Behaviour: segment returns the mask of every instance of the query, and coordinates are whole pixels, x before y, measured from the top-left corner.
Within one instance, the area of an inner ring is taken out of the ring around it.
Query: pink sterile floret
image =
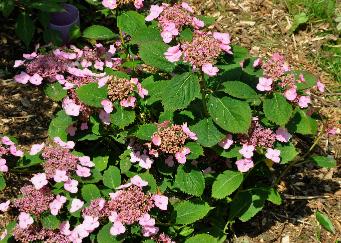
[[[162,210],[167,210],[168,201],[168,197],[161,195],[154,195],[153,198],[155,206]]]
[[[269,148],[268,147],[266,154],[265,153],[266,158],[270,159],[271,160],[276,163],[279,163],[280,161],[280,152],[281,154],[280,150]]]
[[[243,146],[241,150],[239,150],[239,153],[243,155],[245,158],[249,159],[253,156],[253,152],[255,149],[255,147],[253,145],[243,144]]]
[[[165,55],[164,53],[166,59],[171,62],[175,62],[179,61],[182,55],[182,53],[180,49],[180,44],[177,45],[172,47],[169,47],[165,53]]]
[[[259,77],[259,82],[256,87],[259,91],[271,91],[272,89],[271,84],[272,86],[273,80],[270,78],[261,77],[260,79]]]
[[[213,66],[212,64],[208,63],[203,65],[202,66],[202,71],[209,76],[213,76],[218,75],[216,74],[220,71],[219,70],[218,68]]]
[[[286,128],[278,128],[276,131],[276,140],[280,141],[281,142],[288,142],[292,136],[288,131]]]
[[[231,134],[227,134],[225,138],[219,143],[219,146],[226,150],[230,148],[234,141],[233,142],[232,136]]]
[[[250,159],[240,159],[242,160],[237,160],[236,163],[237,167],[240,172],[246,172],[250,170],[254,165],[253,161]]]

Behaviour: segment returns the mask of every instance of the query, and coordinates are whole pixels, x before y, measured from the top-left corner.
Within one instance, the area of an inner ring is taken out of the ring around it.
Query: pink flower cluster
[[[66,142],[62,141],[59,137],[54,138],[55,145],[43,147],[39,146],[39,153],[42,149],[42,156],[46,162],[43,163],[44,173],[39,173],[34,175],[30,180],[34,186],[37,190],[41,189],[49,183],[48,179],[52,179],[58,183],[64,183],[64,189],[72,193],[77,193],[78,189],[78,181],[71,178],[74,171],[76,175],[80,177],[90,177],[91,173],[90,168],[94,166],[94,164],[88,156],[82,156],[78,157],[72,154],[70,151],[75,146],[74,142],[70,141]],[[60,202],[64,201],[62,198]],[[55,205],[59,204],[57,201]]]
[[[125,5],[131,3],[133,3],[136,9],[140,9],[144,6],[143,5],[144,0],[103,0],[102,3],[103,6],[111,10],[113,10],[117,8],[119,6]]]
[[[256,69],[260,67],[264,70],[264,77],[260,77],[258,83],[256,87],[259,91],[265,92],[269,92],[276,89],[284,90],[283,93],[284,97],[289,101],[299,105],[299,107],[303,108],[307,108],[311,101],[310,94],[310,90],[307,90],[299,92],[297,88],[297,84],[306,82],[303,74],[299,75],[298,79],[294,74],[287,73],[291,70],[289,66],[285,61],[284,56],[280,55],[279,53],[275,53],[266,63],[263,63],[260,58],[256,60],[253,65]],[[316,86],[317,90],[324,93],[324,84],[318,79]]]
[[[5,159],[9,156],[21,157],[24,155],[23,151],[18,149],[15,144],[9,137],[5,136],[2,136],[0,140],[0,172],[8,172],[7,159]]]
[[[289,142],[291,135],[286,128],[278,128],[275,133],[269,128],[264,128],[260,123],[257,117],[254,117],[250,128],[248,134],[237,134],[238,140],[234,141],[232,134],[228,134],[219,144],[219,146],[226,150],[229,149],[235,142],[243,146],[239,151],[243,158],[236,161],[237,169],[242,172],[246,172],[250,170],[254,165],[252,158],[257,148],[266,148],[265,157],[270,160],[276,163],[280,163],[280,150],[273,148],[276,140],[285,143]]]
[[[220,54],[224,52],[232,54],[230,43],[230,38],[229,34],[225,33],[215,32],[208,32],[196,31],[191,42],[185,42],[169,48],[164,55],[167,60],[171,62],[175,62],[179,61],[182,57],[183,61],[191,64],[194,69],[199,68],[206,74],[210,76],[214,76],[218,74],[219,69],[213,65],[216,61]]]
[[[204,27],[204,22],[200,20],[194,16],[194,10],[190,7],[188,3],[184,2],[177,4],[171,5],[164,3],[161,6],[157,5],[152,5],[150,9],[150,14],[144,19],[147,21],[151,21],[157,19],[160,27],[162,30],[161,35],[165,43],[170,43],[174,37],[178,36],[183,26],[190,26],[195,29],[199,29]]]

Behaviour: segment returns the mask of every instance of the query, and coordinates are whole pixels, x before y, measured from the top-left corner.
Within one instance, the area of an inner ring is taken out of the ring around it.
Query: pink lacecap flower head
[[[298,105],[302,108],[307,108],[308,106],[311,102],[311,100],[309,96],[300,96],[298,101]]]
[[[137,84],[138,92],[139,96],[143,99],[144,97],[148,95],[148,90],[143,88],[141,84],[139,83]]]
[[[87,130],[89,128],[87,122],[83,122],[82,124],[81,122],[80,130]]]
[[[143,4],[144,0],[135,0],[134,3],[135,8],[137,9],[141,9],[143,6]]]
[[[18,83],[25,84],[27,84],[31,77],[31,76],[27,74],[28,73],[22,71],[20,74],[14,76],[14,80]]]
[[[253,155],[253,150],[254,152],[255,148],[253,145],[243,144],[242,150],[241,148],[239,151],[239,153],[244,156],[244,158],[250,159]]]
[[[31,60],[37,57],[38,56],[36,52],[33,52],[29,54],[23,54],[23,57],[28,60]]]
[[[76,180],[70,179],[64,183],[64,189],[72,193],[77,193],[78,191],[78,181]]]
[[[139,187],[143,187],[148,185],[148,182],[143,180],[142,179],[140,176],[136,175],[135,176],[131,178],[131,183]]]
[[[109,76],[105,76],[101,78],[98,80],[98,87],[100,88],[104,86],[105,86],[105,85],[108,81],[110,77]]]
[[[161,31],[161,36],[165,44],[166,42],[167,44],[171,42],[173,38],[173,36],[171,32],[167,31],[163,31],[162,33]]]
[[[60,182],[64,182],[68,181],[69,177],[68,179],[67,172],[65,170],[61,170],[57,169],[55,171],[54,178],[53,176],[54,181],[58,183]]]
[[[145,154],[141,155],[139,162],[139,166],[140,166],[145,169],[150,169],[154,161],[148,156],[148,155]]]
[[[280,152],[281,154],[280,150],[269,148],[268,148],[266,153],[265,156],[267,158],[271,160],[276,163],[279,163],[280,161]]]
[[[260,77],[259,80],[259,82],[256,87],[259,91],[271,91],[272,89],[271,85],[272,87],[273,80],[270,78]]]
[[[33,224],[34,220],[33,219],[28,213],[22,212],[19,215],[18,219],[19,221],[19,226],[21,229],[25,229],[28,228],[29,225]]]
[[[168,197],[161,195],[154,195],[153,198],[155,206],[162,210],[167,210],[168,201]]]
[[[1,212],[5,212],[8,211],[10,203],[10,200],[5,201],[7,202],[0,203],[0,210]]]
[[[34,75],[30,77],[29,82],[34,85],[39,85],[41,84],[43,79],[40,75],[36,73],[35,75],[34,73]]]
[[[102,3],[103,6],[112,10],[118,7],[117,6],[116,0],[103,0]]]
[[[230,39],[230,35],[227,33],[214,32],[213,35],[214,38],[219,41],[223,44],[228,45],[231,43]]]
[[[209,76],[216,76],[219,71],[219,69],[211,64],[209,63],[202,65],[202,71]]]
[[[144,19],[147,21],[151,21],[159,17],[159,16],[162,12],[164,8],[164,7],[156,5],[151,5],[150,11],[149,15]]]
[[[297,95],[297,91],[296,87],[292,87],[289,89],[287,89],[284,93],[285,98],[290,101],[294,101],[296,99]]]
[[[76,126],[72,124],[73,125],[70,125],[67,129],[68,134],[71,136],[75,136],[77,129],[77,127]]]
[[[77,165],[77,167],[76,174],[81,177],[90,177],[91,175],[90,169],[86,167],[80,166],[82,165]]]
[[[169,156],[165,159],[165,161],[166,165],[170,167],[173,167],[175,163],[174,161],[174,157],[171,155]]]
[[[175,157],[178,162],[182,164],[184,164],[186,161],[186,156],[190,153],[190,149],[186,147],[182,147],[180,151],[176,152]]]
[[[164,53],[166,59],[171,62],[175,62],[179,61],[182,55],[182,53],[180,49],[180,44],[177,45],[172,47],[169,47],[165,53],[165,55]]]
[[[65,97],[62,103],[63,110],[64,109],[66,114],[72,116],[78,116],[80,114],[80,110],[81,106],[76,104],[73,100],[68,97]]]
[[[24,155],[23,151],[17,149],[15,145],[11,145],[10,148],[10,152],[13,156],[22,157]]]
[[[22,60],[15,60],[14,66],[13,67],[15,68],[23,65],[24,63],[24,61]]]
[[[82,157],[78,157],[80,164],[87,167],[94,167],[95,165],[91,160],[89,156],[80,156]]]
[[[253,63],[253,67],[256,68],[260,67],[262,64],[262,59],[261,58],[257,58]]]
[[[112,227],[110,229],[110,234],[114,236],[122,234],[126,231],[126,228],[125,227],[121,222],[117,221],[115,222],[114,222]]]
[[[109,48],[108,52],[113,55],[117,52],[116,51],[115,45],[110,45]]]
[[[152,137],[152,143],[157,146],[160,146],[161,144],[161,138],[158,134],[154,134]]]
[[[37,174],[36,174],[32,177],[30,181],[31,181],[35,188],[35,189],[39,190],[44,187],[44,186],[48,184],[48,179],[47,181],[46,174],[44,173],[39,173]]]
[[[198,29],[203,28],[205,24],[204,23],[203,21],[195,17],[194,16],[192,21],[195,28]]]
[[[120,105],[123,107],[127,107],[125,108],[131,107],[135,107],[136,99],[134,96],[129,96],[129,97],[120,101]]]
[[[240,172],[246,172],[250,170],[254,165],[253,161],[250,159],[240,159],[242,160],[237,160],[236,163],[237,167]]]
[[[6,164],[6,159],[0,158],[0,172],[8,172],[8,166]]]
[[[60,233],[67,236],[71,234],[70,228],[70,224],[69,221],[63,221],[60,225],[59,227]]]
[[[281,142],[285,142],[285,143],[289,141],[292,136],[288,131],[286,128],[278,128],[276,131],[276,140],[280,141]]]
[[[194,11],[191,6],[187,3],[186,2],[182,2],[181,5],[182,8],[190,12],[190,13],[194,13]]]
[[[144,227],[147,226],[154,226],[155,224],[155,219],[151,218],[151,216],[147,213],[143,215],[139,218],[139,224]]]
[[[196,134],[194,132],[190,131],[190,130],[187,125],[187,123],[185,123],[181,126],[183,131],[190,139],[195,140],[197,140],[198,139]]]
[[[142,227],[142,233],[144,237],[151,237],[153,235],[157,234],[159,230],[159,228],[154,226],[146,226]]]
[[[45,144],[46,143],[41,143],[43,144],[33,144],[30,150],[29,154],[31,155],[35,155],[37,154],[44,148]]]
[[[109,115],[106,111],[102,110],[101,110],[99,114],[99,116],[100,120],[104,123],[102,124],[109,125],[111,121],[110,120],[110,113]]]
[[[219,143],[219,146],[226,150],[230,148],[233,143],[232,135],[231,134],[227,134],[225,138]]]
[[[111,101],[107,99],[101,101],[101,105],[102,105],[106,113],[111,113],[113,110],[113,105]]]
[[[1,142],[5,145],[9,146],[14,145],[14,141],[13,143],[10,138],[8,136],[4,136],[1,138]]]
[[[69,211],[72,213],[76,212],[77,211],[83,207],[84,203],[82,200],[75,198],[74,198],[71,203],[71,206]]]
[[[319,79],[316,84],[317,89],[322,93],[325,91],[325,86]]]

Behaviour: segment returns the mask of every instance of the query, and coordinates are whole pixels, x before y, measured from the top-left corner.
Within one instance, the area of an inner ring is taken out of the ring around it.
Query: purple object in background
[[[79,10],[74,5],[68,4],[64,4],[63,6],[65,10],[66,11],[60,12],[52,13],[50,17],[50,21],[49,26],[50,29],[58,31],[64,43],[67,43],[69,40],[69,32],[72,26],[81,24],[80,23],[79,14]]]

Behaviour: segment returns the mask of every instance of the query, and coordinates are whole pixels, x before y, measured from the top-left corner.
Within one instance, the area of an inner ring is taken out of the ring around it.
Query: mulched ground
[[[269,0],[191,0],[196,9],[203,14],[214,16],[218,19],[215,27],[221,31],[226,31],[231,34],[233,42],[247,47],[254,55],[265,56],[276,51],[285,54],[289,62],[299,68],[308,70],[319,76],[327,86],[327,91],[324,97],[314,96],[314,104],[315,108],[331,119],[339,119],[341,115],[340,86],[326,73],[321,70],[310,56],[318,52],[322,44],[337,37],[331,35],[319,36],[320,31],[328,29],[328,24],[320,23],[313,26],[306,26],[304,30],[292,35],[288,33],[291,23],[290,17],[283,6],[274,4]],[[237,222],[234,228],[234,234],[231,241],[238,242],[298,242],[334,242],[341,239],[341,180],[340,163],[338,163],[338,167],[330,170],[320,169],[308,164],[303,166],[294,167],[292,171],[281,183],[279,188],[283,196],[283,205],[277,206],[267,205],[263,211],[249,222],[245,223]],[[0,31],[0,133],[9,133],[18,138],[19,142],[27,149],[31,144],[44,141],[47,136],[48,125],[58,105],[45,97],[41,89],[14,83],[11,79],[6,79],[13,63],[13,57],[17,57],[18,53],[13,51],[13,46],[17,43],[3,27]],[[341,137],[323,137],[317,149],[318,153],[331,154],[340,162],[341,152]],[[315,218],[315,213],[317,209],[327,214],[333,221],[337,234],[333,235],[320,227]],[[0,195],[0,200],[14,196],[24,176],[11,174],[9,177],[12,188],[8,189]],[[8,219],[8,215],[0,215],[0,229]]]

